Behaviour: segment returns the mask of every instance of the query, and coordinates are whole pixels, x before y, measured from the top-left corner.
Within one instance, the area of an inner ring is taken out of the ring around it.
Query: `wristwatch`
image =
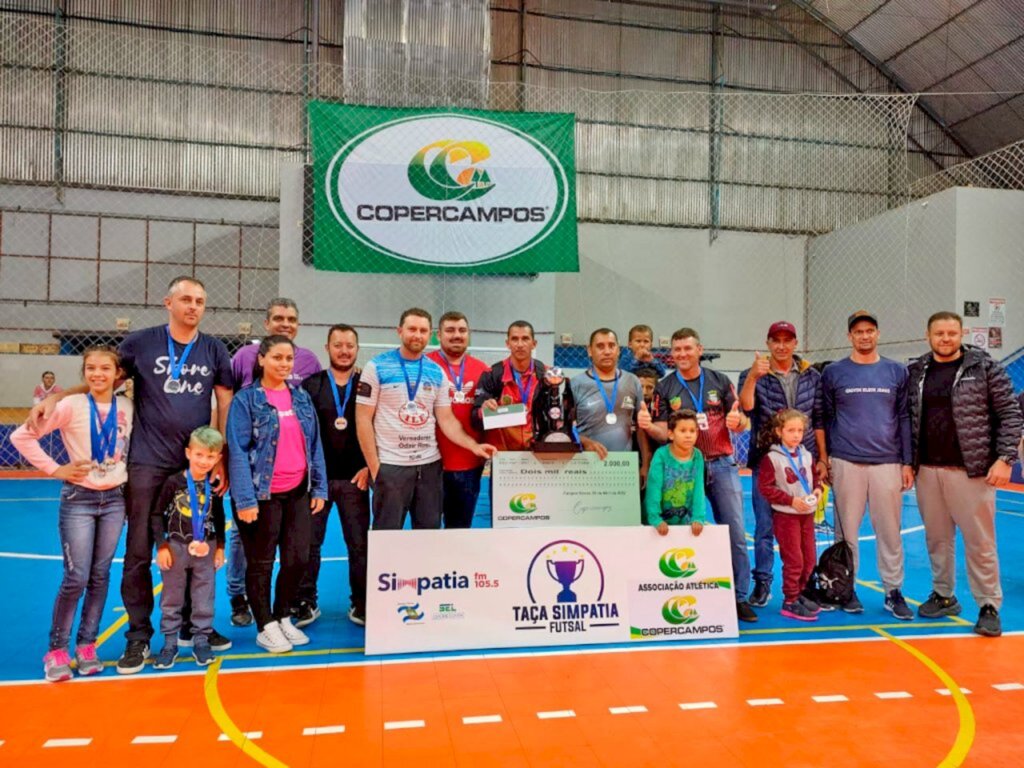
[[[1018,457],[1015,455],[1005,455],[999,457],[998,456],[999,460],[1005,463],[1010,466],[1011,466],[1016,462]]]

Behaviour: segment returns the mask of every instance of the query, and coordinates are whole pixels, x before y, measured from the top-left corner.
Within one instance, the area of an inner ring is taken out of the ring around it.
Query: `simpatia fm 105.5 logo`
[[[527,591],[530,604],[513,606],[513,617],[516,630],[546,633],[582,633],[596,629],[618,627],[620,611],[617,602],[605,600],[605,576],[603,567],[595,552],[578,540],[560,539],[546,544],[535,553],[526,570]]]
[[[550,148],[529,133],[498,121],[472,115],[441,113],[403,117],[375,125],[347,141],[330,159],[323,183],[332,216],[351,237],[380,254],[412,263],[445,267],[474,266],[501,261],[538,247],[572,211],[568,211],[571,189],[568,173]],[[451,238],[451,227],[458,228],[458,237]]]

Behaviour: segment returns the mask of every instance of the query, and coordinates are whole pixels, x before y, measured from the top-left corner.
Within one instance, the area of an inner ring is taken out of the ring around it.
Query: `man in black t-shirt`
[[[355,420],[356,391],[361,374],[355,366],[359,351],[358,332],[349,325],[339,324],[330,328],[326,347],[330,361],[328,370],[314,374],[303,381],[302,386],[310,395],[317,412],[329,483],[329,499],[338,511],[348,554],[351,605],[348,615],[350,620],[359,625],[365,625],[366,577],[368,538],[370,519],[367,466],[356,435]],[[321,561],[321,549],[324,541],[330,510],[328,506],[322,513],[313,516],[313,536],[308,568],[299,589],[299,604],[295,610],[295,625],[301,627],[311,624],[319,615],[317,584]]]
[[[983,350],[962,345],[962,320],[953,312],[937,312],[929,319],[927,331],[931,351],[910,364],[908,390],[918,505],[924,526],[932,573],[933,592],[917,611],[924,618],[958,615],[963,610],[955,595],[955,537],[959,527],[964,541],[969,587],[980,609],[974,632],[992,637],[1002,634],[999,612],[1002,600],[995,535],[995,488],[1007,484],[1019,448],[1024,421],[1007,372]]]

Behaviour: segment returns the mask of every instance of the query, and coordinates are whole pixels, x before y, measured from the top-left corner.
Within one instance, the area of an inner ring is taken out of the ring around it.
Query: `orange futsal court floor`
[[[772,601],[753,625],[742,625],[739,641],[701,641],[377,657],[363,654],[363,630],[347,621],[347,563],[336,516],[330,522],[320,581],[322,617],[307,629],[312,643],[292,653],[274,658],[256,648],[254,629],[230,627],[223,571],[219,574],[215,626],[235,644],[208,669],[197,669],[186,649],[173,670],[119,678],[112,667],[123,647],[124,614],[119,595],[121,561],[115,559],[98,651],[108,668],[100,677],[52,685],[41,680],[50,609],[62,571],[56,527],[58,482],[46,480],[0,480],[0,499],[7,524],[0,550],[0,607],[9,622],[0,636],[0,766],[411,766],[552,766],[742,766],[1024,766],[1024,574],[1024,494],[1010,490],[997,493],[997,530],[1005,598],[1002,639],[980,638],[970,632],[978,610],[970,596],[961,554],[957,577],[962,616],[900,623],[883,610],[871,528],[860,531],[862,564],[858,591],[866,610],[860,615],[829,613],[812,625],[781,618],[778,574]],[[927,598],[931,580],[920,518],[912,492],[906,495],[902,525],[907,577],[904,591],[912,607]]]

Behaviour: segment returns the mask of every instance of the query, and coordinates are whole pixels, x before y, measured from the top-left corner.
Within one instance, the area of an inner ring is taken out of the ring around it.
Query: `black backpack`
[[[816,566],[809,579],[807,590],[815,602],[839,606],[846,604],[854,595],[854,566],[852,549],[846,541],[841,540],[834,543],[823,551]]]

